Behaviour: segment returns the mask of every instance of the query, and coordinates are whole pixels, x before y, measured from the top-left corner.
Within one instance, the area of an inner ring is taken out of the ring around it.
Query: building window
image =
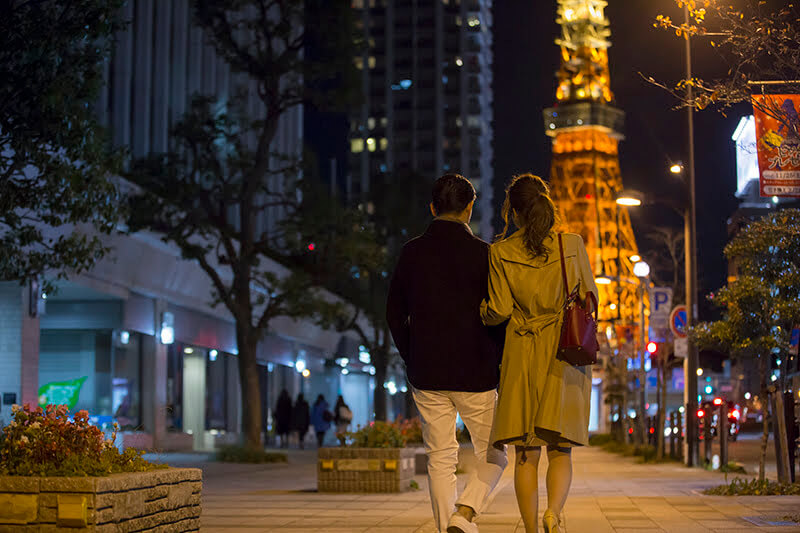
[[[364,7],[364,0],[352,0],[351,5],[352,8],[357,9],[363,9]]]
[[[381,127],[387,127],[388,123],[388,118],[386,117],[381,117],[380,122]]]
[[[369,117],[367,122],[369,131],[370,130],[374,130],[376,125],[376,121],[374,117]]]
[[[351,142],[351,152],[354,153],[358,153],[363,152],[364,148],[364,140],[360,138],[354,138],[356,139],[351,139],[350,144]]]
[[[467,22],[468,26],[472,28],[476,28],[480,26],[481,23],[479,17],[475,15],[470,15]]]
[[[380,150],[383,151],[387,150],[388,146],[388,140],[385,138],[381,138],[379,142],[380,146]]]
[[[367,148],[369,152],[375,152],[377,147],[377,144],[375,139],[370,137],[366,140]]]

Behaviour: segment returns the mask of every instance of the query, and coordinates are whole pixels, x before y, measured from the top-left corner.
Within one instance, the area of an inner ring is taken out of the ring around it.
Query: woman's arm
[[[488,300],[484,300],[481,304],[480,312],[482,321],[486,325],[491,326],[499,324],[506,320],[511,316],[513,308],[513,300],[506,276],[505,275],[501,259],[498,254],[496,246],[491,246],[489,254],[489,271]]]

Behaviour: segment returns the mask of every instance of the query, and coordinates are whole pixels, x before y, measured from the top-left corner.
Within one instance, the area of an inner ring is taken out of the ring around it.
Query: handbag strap
[[[569,293],[567,277],[565,263],[564,249],[563,248],[562,233],[558,233],[559,251],[560,251],[561,267],[563,281],[566,298],[569,299],[570,293]]]
[[[568,287],[567,277],[565,263],[565,259],[563,247],[562,235],[560,232],[558,236],[562,275],[567,300],[569,299],[570,295]],[[590,297],[593,303],[595,320],[596,322],[598,319],[599,307],[597,299],[593,292],[589,291],[587,294],[587,299]]]

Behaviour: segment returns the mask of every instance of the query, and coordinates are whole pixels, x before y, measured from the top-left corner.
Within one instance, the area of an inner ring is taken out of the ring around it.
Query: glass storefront
[[[89,413],[93,423],[104,429],[110,429],[115,421],[123,429],[138,429],[141,424],[141,335],[135,333],[117,332],[110,330],[42,330],[40,336],[39,377],[39,405],[67,404],[71,411],[86,409]]]

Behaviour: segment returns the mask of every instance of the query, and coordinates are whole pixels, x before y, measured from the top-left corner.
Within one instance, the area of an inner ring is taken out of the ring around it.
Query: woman
[[[547,447],[548,462],[547,481],[548,507],[542,518],[545,532],[559,532],[559,518],[568,494],[572,478],[571,447],[588,444],[588,432],[591,386],[591,367],[574,367],[556,358],[565,295],[557,233],[553,229],[556,222],[555,206],[549,196],[548,187],[541,178],[526,173],[514,178],[507,190],[502,212],[506,226],[490,252],[489,299],[481,304],[481,318],[486,325],[495,325],[509,319],[502,363],[498,403],[491,440],[496,446],[508,444],[516,446],[515,489],[519,508],[528,533],[537,531],[538,496],[537,469],[542,445]],[[580,284],[580,297],[585,298],[588,292],[597,293],[587,253],[580,235],[562,234],[567,276],[570,290]],[[519,229],[506,239],[510,218]]]
[[[333,416],[328,409],[329,409],[329,405],[322,394],[319,394],[312,408],[311,418],[311,422],[314,427],[317,437],[318,447],[322,447],[325,434],[330,427]]]
[[[351,410],[344,401],[342,395],[339,395],[334,408],[334,422],[336,426],[336,435],[343,447],[345,443],[345,434],[351,421],[353,416]]]
[[[292,411],[292,429],[298,433],[298,441],[300,449],[304,449],[304,440],[309,428],[309,406],[302,393],[299,393]]]
[[[288,448],[288,437],[291,429],[292,407],[291,399],[287,389],[283,388],[277,400],[277,404],[275,410],[276,432],[280,439],[280,446],[283,448]]]

